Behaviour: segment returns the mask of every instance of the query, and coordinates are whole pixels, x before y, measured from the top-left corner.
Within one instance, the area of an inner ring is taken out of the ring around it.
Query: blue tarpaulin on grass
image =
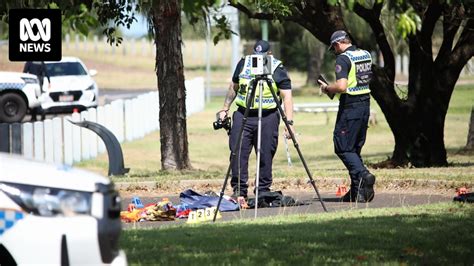
[[[217,207],[219,196],[214,196],[202,195],[190,189],[188,189],[181,193],[180,194],[180,198],[181,204],[185,203],[189,205],[190,209],[194,210],[197,209],[202,209],[212,207]],[[228,211],[235,211],[239,209],[239,207],[237,203],[227,200],[223,198],[219,207],[219,211],[223,212]]]

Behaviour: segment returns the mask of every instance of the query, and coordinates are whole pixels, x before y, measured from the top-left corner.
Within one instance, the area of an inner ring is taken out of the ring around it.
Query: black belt
[[[346,94],[342,94],[339,100],[340,104],[340,106],[343,106],[361,102],[369,101],[370,100],[370,96],[367,92],[367,94],[355,95]]]
[[[275,108],[273,109],[262,109],[262,116],[266,116],[275,112],[279,109]],[[254,117],[258,116],[258,109],[250,109],[249,112],[248,116],[250,117]],[[245,114],[246,108],[239,106],[237,110],[239,112],[243,114]]]

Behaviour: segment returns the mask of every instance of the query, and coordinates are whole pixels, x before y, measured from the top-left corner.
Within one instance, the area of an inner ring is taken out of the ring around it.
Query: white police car
[[[92,173],[77,169],[31,161],[15,156],[0,153],[0,265],[50,264],[57,265],[91,265],[104,264],[127,265],[125,254],[118,247],[119,236],[121,231],[120,210],[120,198],[109,179]]]
[[[57,62],[45,62],[46,70],[50,78],[50,85],[48,79],[44,77],[43,93],[40,98],[42,110],[46,113],[56,113],[71,112],[76,108],[80,110],[98,106],[99,89],[92,77],[97,74],[97,70],[88,70],[81,60],[76,57],[63,57],[61,61]]]
[[[34,108],[38,108],[40,105],[38,98],[40,96],[41,92],[37,76],[30,74],[18,72],[8,72],[0,71],[0,122],[5,122],[9,123],[16,122],[20,122],[24,117],[28,111]]]

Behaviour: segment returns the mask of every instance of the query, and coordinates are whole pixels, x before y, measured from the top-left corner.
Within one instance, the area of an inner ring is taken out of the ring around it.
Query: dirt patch
[[[181,180],[183,181],[157,182],[150,181],[146,182],[116,183],[116,186],[124,197],[133,195],[137,196],[154,195],[177,195],[188,188],[200,192],[213,191],[217,193],[221,191],[224,180]],[[381,180],[376,183],[375,188],[376,192],[384,192],[407,193],[431,195],[431,194],[448,195],[455,195],[457,187],[465,187],[472,192],[473,183],[467,183],[450,181],[428,180]],[[305,179],[276,179],[271,190],[291,191],[295,192],[302,191],[310,192],[314,190],[310,183]],[[338,186],[344,184],[349,190],[349,184],[348,180],[338,179],[317,179],[316,184],[319,191],[326,194],[336,193]],[[229,182],[226,188],[225,194],[231,194],[232,192]],[[254,186],[253,181],[250,184],[250,191]]]

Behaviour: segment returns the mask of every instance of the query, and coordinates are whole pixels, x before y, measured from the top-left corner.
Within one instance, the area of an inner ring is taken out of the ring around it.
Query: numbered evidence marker
[[[187,223],[198,223],[208,221],[212,221],[214,216],[214,214],[217,210],[216,207],[212,207],[204,209],[199,209],[195,211],[192,211],[189,213]],[[216,219],[218,219],[222,218],[220,212],[217,212],[217,216]]]
[[[190,211],[188,215],[188,218],[187,223],[197,223],[196,215],[196,211]]]
[[[205,218],[205,210],[203,209],[198,209],[196,212],[196,214],[198,222],[202,222],[206,221]]]
[[[189,213],[187,223],[199,223],[205,221],[204,215],[204,211],[203,209],[199,209],[195,211],[192,211]]]
[[[220,212],[218,211],[217,211],[217,207],[209,207],[211,208],[206,208],[205,210],[206,218],[207,220],[212,221],[214,217],[215,212],[217,212],[217,214],[216,219],[221,219],[222,217]]]

